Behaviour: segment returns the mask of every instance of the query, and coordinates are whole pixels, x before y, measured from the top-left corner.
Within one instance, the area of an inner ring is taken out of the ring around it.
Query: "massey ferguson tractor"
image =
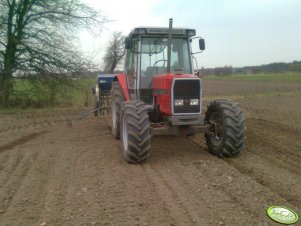
[[[115,138],[121,140],[123,158],[130,163],[144,163],[150,155],[152,136],[161,135],[189,136],[198,133],[204,133],[208,148],[211,153],[220,157],[224,157],[236,155],[244,148],[245,132],[245,126],[243,113],[238,104],[227,100],[212,100],[208,106],[206,113],[202,115],[202,82],[197,73],[194,73],[193,62],[194,57],[191,48],[191,43],[196,33],[194,29],[172,28],[172,19],[169,20],[169,28],[151,27],[142,27],[136,28],[125,38],[125,46],[126,50],[124,74],[115,75],[111,88],[111,99],[112,133]],[[204,39],[199,38],[199,46],[201,52],[205,49]]]

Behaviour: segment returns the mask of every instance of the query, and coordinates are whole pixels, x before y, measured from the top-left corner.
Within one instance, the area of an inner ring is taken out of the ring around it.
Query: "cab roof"
[[[137,27],[132,30],[128,36],[129,37],[145,35],[168,35],[169,31],[169,28],[167,27]],[[192,37],[196,35],[196,33],[195,29],[185,28],[173,28],[172,31],[172,35],[175,36],[179,36]]]

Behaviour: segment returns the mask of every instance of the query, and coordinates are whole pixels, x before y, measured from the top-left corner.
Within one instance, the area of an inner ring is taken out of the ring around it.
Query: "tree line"
[[[0,106],[5,107],[9,106],[10,98],[15,92],[15,79],[23,77],[32,83],[32,87],[37,87],[37,83],[44,87],[52,87],[53,91],[61,84],[68,85],[69,81],[65,79],[69,77],[74,77],[94,71],[99,71],[99,65],[95,64],[92,60],[80,51],[77,44],[79,41],[79,32],[83,30],[88,30],[95,34],[99,34],[103,28],[103,24],[107,22],[107,18],[102,15],[91,7],[77,0],[0,0]],[[123,45],[124,36],[118,32],[114,32],[108,45],[104,59],[105,72],[113,72],[118,64],[121,60],[124,54]]]
[[[9,99],[13,92],[14,86],[14,73],[24,74],[41,75],[37,78],[43,78],[43,76],[52,76],[57,78],[61,78],[60,74],[64,74],[69,72],[89,70],[92,66],[92,62],[79,51],[75,44],[77,40],[79,30],[84,29],[101,29],[102,24],[105,22],[105,18],[92,8],[82,3],[78,0],[0,0],[0,105],[7,106],[9,103]]]
[[[252,66],[236,67],[228,66],[212,68],[206,68],[202,67],[200,71],[202,75],[214,75],[219,76],[235,74],[247,74],[268,73],[279,73],[292,72],[296,72],[301,73],[301,61],[292,61],[294,62],[286,63],[281,62],[279,63],[272,63],[264,65],[256,66]]]

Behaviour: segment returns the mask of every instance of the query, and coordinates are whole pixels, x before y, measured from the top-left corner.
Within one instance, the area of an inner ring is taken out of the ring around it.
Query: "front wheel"
[[[122,146],[122,151],[123,157],[127,162],[136,164],[145,162],[149,156],[151,137],[149,118],[145,105],[142,101],[126,101],[122,103],[121,116],[120,122],[121,124],[121,131],[120,135]]]
[[[226,100],[215,100],[209,103],[205,116],[205,123],[210,125],[209,131],[205,133],[205,137],[208,148],[211,153],[220,157],[224,157],[236,155],[242,151],[244,147],[245,135],[245,122],[243,112],[240,108],[238,103],[233,102]]]

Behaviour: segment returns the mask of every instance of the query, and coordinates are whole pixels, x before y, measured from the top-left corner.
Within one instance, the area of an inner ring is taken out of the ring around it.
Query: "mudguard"
[[[126,78],[125,74],[118,74],[114,79],[114,81],[119,81],[119,83],[121,87],[126,101],[130,100],[128,89],[127,84]]]

